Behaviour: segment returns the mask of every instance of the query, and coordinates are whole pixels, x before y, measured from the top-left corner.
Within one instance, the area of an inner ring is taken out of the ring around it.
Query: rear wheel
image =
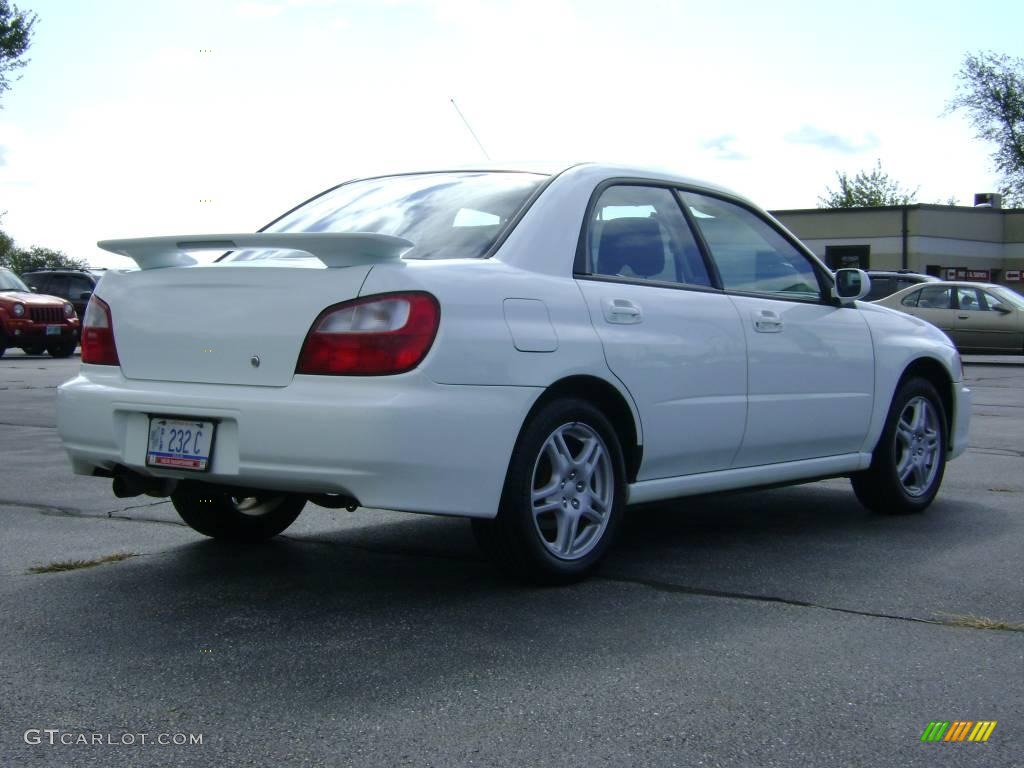
[[[33,344],[31,345],[23,346],[22,348],[23,352],[27,355],[31,355],[35,356],[42,355],[46,350],[45,346],[41,344]]]
[[[497,517],[493,520],[473,520],[474,533],[483,550],[502,565],[530,581],[549,584],[570,583],[591,574],[612,544],[625,504],[625,472],[621,448],[613,427],[598,409],[584,400],[567,399],[554,401],[543,407],[524,428],[513,452]]]
[[[886,514],[906,514],[920,512],[929,506],[938,492],[944,473],[947,449],[946,420],[942,401],[933,385],[925,379],[913,378],[902,383],[893,399],[882,435],[875,449],[870,468],[851,477],[854,490],[861,503],[875,512]]]
[[[305,497],[282,493],[252,491],[250,495],[236,495],[207,484],[192,482],[180,482],[170,498],[176,510],[187,525],[201,534],[222,540],[248,542],[260,541],[274,536],[284,531],[300,514],[306,502]]]
[[[4,332],[0,329],[0,358],[2,358],[6,351],[7,347],[7,338]]]

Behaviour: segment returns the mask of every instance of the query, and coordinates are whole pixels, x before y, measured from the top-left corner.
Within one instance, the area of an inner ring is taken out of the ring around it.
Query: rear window
[[[263,231],[272,232],[371,233],[402,237],[415,244],[403,257],[407,259],[479,258],[484,256],[534,192],[548,177],[540,174],[512,172],[448,172],[385,177],[348,183],[322,194],[267,226]],[[282,258],[282,251],[237,251],[226,258],[232,262]]]

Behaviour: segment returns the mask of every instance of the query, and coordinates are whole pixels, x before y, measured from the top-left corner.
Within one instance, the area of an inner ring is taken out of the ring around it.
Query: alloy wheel
[[[542,543],[549,553],[562,560],[578,560],[586,556],[600,541],[608,525],[614,500],[614,474],[610,452],[600,435],[587,424],[576,422],[563,425],[554,430],[543,444],[535,463],[532,476],[531,501],[533,523]]]

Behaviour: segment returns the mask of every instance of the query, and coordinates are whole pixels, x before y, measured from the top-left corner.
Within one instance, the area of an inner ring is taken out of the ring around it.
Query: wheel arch
[[[599,408],[612,424],[620,443],[626,467],[627,483],[635,482],[642,459],[642,433],[635,411],[623,393],[608,381],[592,375],[573,375],[561,379],[553,383],[538,397],[524,419],[522,429],[529,423],[538,410],[554,400],[572,397],[587,401]]]
[[[944,364],[935,358],[927,357],[920,357],[910,362],[904,370],[897,384],[894,394],[907,380],[917,377],[929,381],[936,389],[942,401],[947,438],[951,435],[954,423],[954,412],[955,402],[953,388],[953,378]]]

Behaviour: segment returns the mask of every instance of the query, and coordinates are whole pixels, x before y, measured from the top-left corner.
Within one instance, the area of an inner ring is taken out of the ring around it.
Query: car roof
[[[531,173],[553,176],[568,174],[591,176],[595,178],[632,178],[645,179],[703,188],[736,197],[744,197],[734,191],[720,185],[701,179],[680,174],[674,170],[652,166],[595,162],[559,162],[545,161],[527,162],[519,161],[511,162],[489,161],[489,162],[388,172],[347,180],[354,181],[393,176],[438,173],[469,172],[508,172]]]
[[[876,301],[881,301],[892,296],[902,295],[924,287],[934,288],[951,287],[966,287],[986,289],[997,289],[1002,288],[1008,290],[1013,290],[997,284],[967,281],[930,281],[926,283],[916,283],[901,289],[886,297]]]
[[[934,282],[941,281],[941,278],[935,276],[903,270],[873,270],[869,269],[866,273],[870,276],[880,276],[909,279],[920,279],[921,282]]]

